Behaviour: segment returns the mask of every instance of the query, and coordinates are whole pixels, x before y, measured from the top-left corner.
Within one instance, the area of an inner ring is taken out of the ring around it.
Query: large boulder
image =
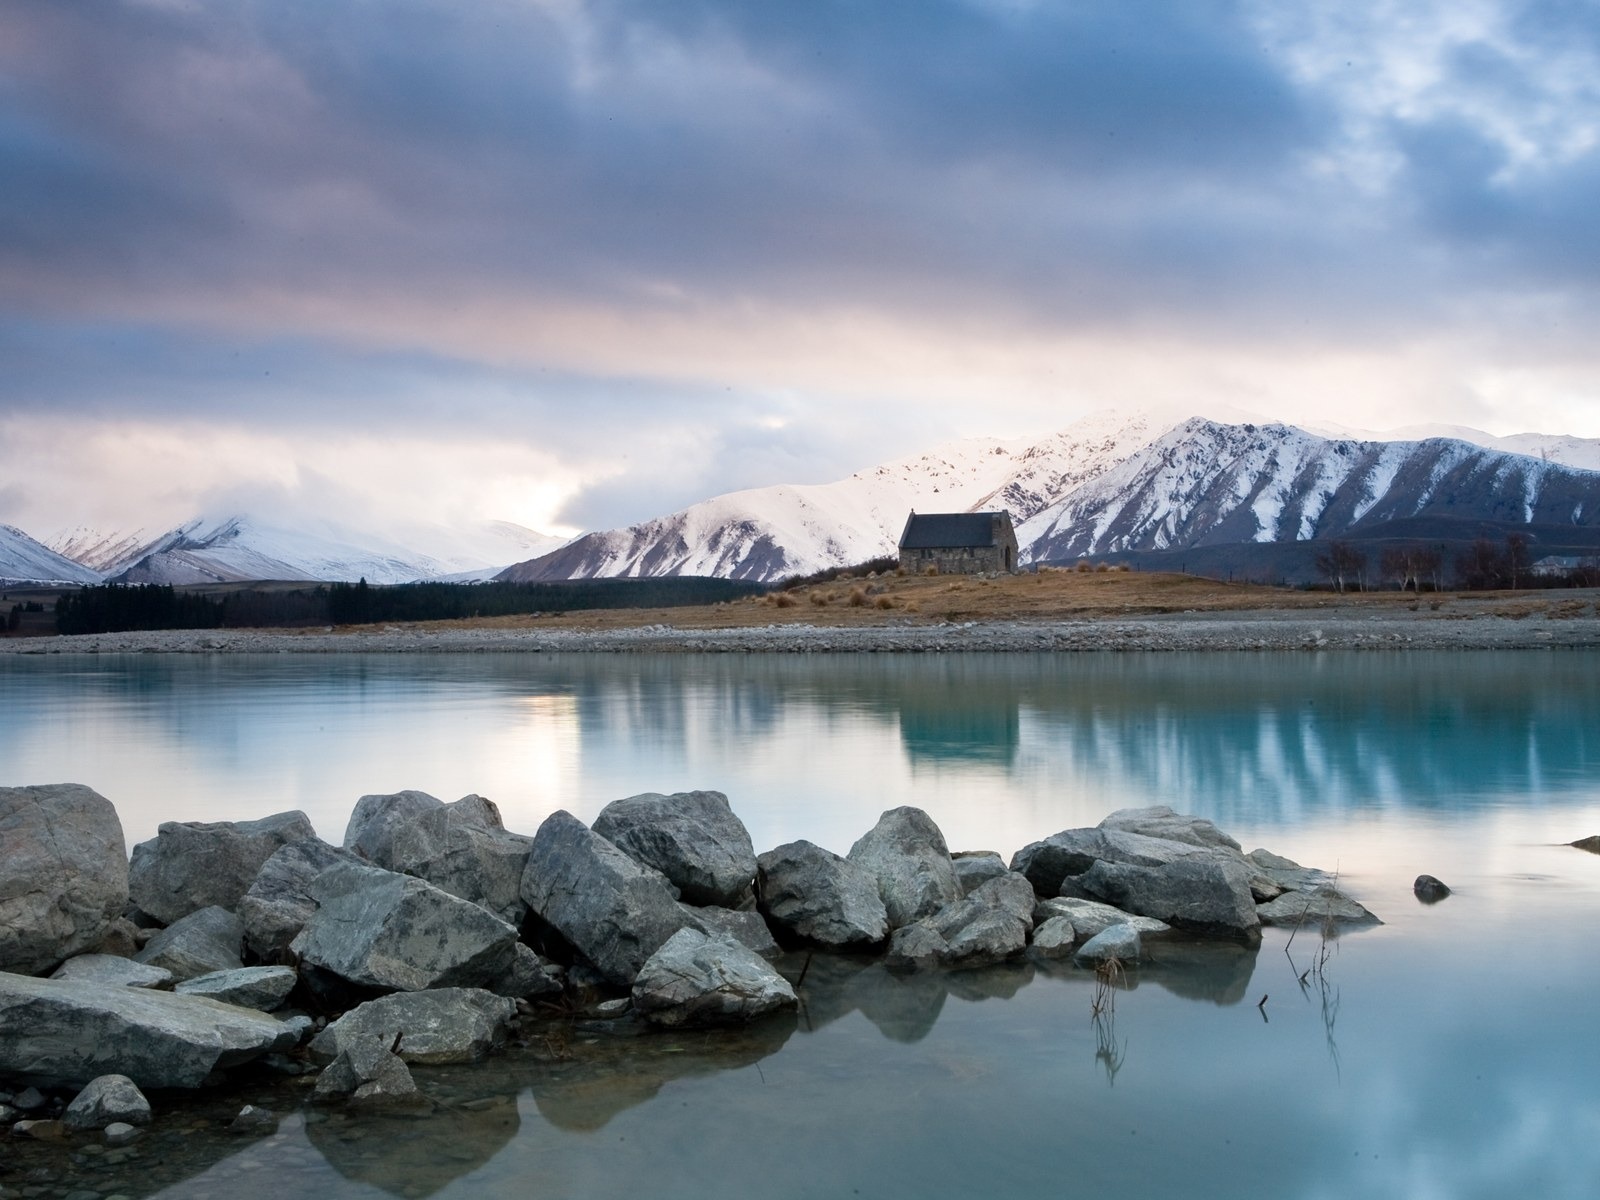
[[[784,845],[758,856],[758,893],[761,909],[772,926],[792,938],[832,949],[864,949],[881,943],[889,932],[889,922],[876,877],[854,863],[802,839]]]
[[[394,994],[366,1002],[325,1027],[309,1044],[309,1052],[314,1062],[330,1063],[349,1047],[361,1043],[379,1043],[386,1048],[398,1045],[397,1054],[408,1063],[433,1064],[464,1063],[481,1060],[504,1044],[507,1030],[517,1011],[514,1000],[476,988],[447,988]]]
[[[648,958],[689,921],[666,879],[658,871],[640,864],[565,811],[558,810],[543,822],[534,837],[522,882],[522,895],[533,914],[556,931],[610,983],[629,987]]]
[[[181,981],[220,971],[234,970],[242,967],[241,955],[245,929],[236,914],[217,906],[210,906],[187,915],[155,934],[135,957],[135,961],[169,971],[176,980]]]
[[[203,998],[114,985],[48,980],[0,973],[0,1077],[52,1088],[78,1088],[105,1074],[125,1075],[141,1088],[195,1088],[213,1071],[243,1063],[264,1053],[292,1049],[298,1034],[270,1016]]]
[[[730,937],[707,935],[687,927],[678,931],[647,960],[631,987],[634,1007],[647,1021],[670,1027],[736,1024],[797,1006],[797,997],[790,984],[756,953]]]
[[[591,829],[637,861],[661,872],[680,892],[683,901],[694,905],[736,907],[748,896],[757,868],[751,837],[722,792],[694,791],[668,795],[646,793],[611,802],[597,815]]]
[[[316,836],[305,813],[291,810],[248,822],[165,822],[158,827],[157,837],[134,846],[128,871],[129,896],[136,907],[167,926],[192,912],[215,905],[234,911],[267,859],[282,846]]]
[[[765,920],[759,912],[754,910],[732,910],[714,907],[688,909],[689,926],[707,934],[729,936],[769,961],[779,958],[781,950]]]
[[[1239,844],[1206,819],[1179,814],[1166,805],[1119,811],[1108,815],[1097,827],[1066,830],[1022,848],[1012,859],[1012,870],[1025,874],[1041,897],[1070,894],[1071,879],[1088,871],[1097,861],[1158,869],[1188,857],[1216,857],[1244,863]]]
[[[853,844],[847,858],[875,878],[892,930],[937,912],[962,894],[952,859],[941,831],[928,814],[917,808],[905,806],[884,812],[875,826]]]
[[[1101,830],[1127,832],[1151,838],[1182,843],[1205,849],[1241,852],[1241,845],[1208,819],[1178,813],[1169,806],[1159,805],[1141,808],[1117,810],[1098,823]]]
[[[995,964],[1023,953],[1033,926],[1034,893],[1026,878],[1019,873],[1008,873],[986,881],[967,896],[944,907],[938,913],[895,931],[888,952],[888,966],[897,970],[916,969],[933,965],[972,967]]]
[[[128,873],[122,829],[113,805],[93,790],[78,784],[0,788],[0,970],[28,973],[44,972],[74,954],[95,948],[121,915],[128,901]]]
[[[1162,866],[1144,866],[1098,861],[1076,881],[1089,894],[1135,915],[1147,916],[1195,933],[1259,937],[1260,920],[1250,885],[1251,873],[1242,860],[1218,855],[1200,854],[1177,859]]]
[[[497,805],[482,796],[470,795],[448,804],[426,793],[412,790],[393,794],[362,796],[354,808],[343,839],[344,848],[381,867],[427,880],[450,894],[479,904],[509,923],[519,926],[527,912],[520,894],[520,885],[531,843],[530,837],[506,831]]]
[[[263,864],[238,906],[237,912],[245,927],[247,948],[255,957],[268,962],[281,962],[286,958],[290,944],[316,911],[317,903],[311,893],[311,885],[319,875],[337,865],[360,862],[354,855],[317,838],[308,838],[284,846],[273,853]]]
[[[478,905],[445,892],[423,880],[374,867],[344,863],[320,874],[310,887],[319,907],[290,948],[305,962],[359,986],[383,990],[410,991],[460,986],[476,987],[505,978],[513,968],[518,931]]]

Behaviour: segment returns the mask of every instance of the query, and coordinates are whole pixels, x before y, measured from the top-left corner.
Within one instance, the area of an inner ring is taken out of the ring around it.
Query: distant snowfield
[[[1017,526],[1023,563],[1127,550],[1333,537],[1355,522],[1450,512],[1471,515],[1474,504],[1519,513],[1518,520],[1578,523],[1600,509],[1600,440],[1538,433],[1498,437],[1460,426],[1426,426],[1375,434],[1328,425],[1306,430],[1231,413],[1225,422],[1155,409],[1096,413],[1041,439],[966,439],[857,472],[831,484],[769,486],[720,495],[666,516],[565,541],[504,521],[464,529],[427,526],[381,535],[323,520],[290,524],[239,514],[197,519],[169,531],[64,529],[41,543],[8,526],[0,537],[0,578],[60,582],[126,581],[183,584],[271,579],[400,583],[418,580],[549,579],[686,574],[769,580],[891,555],[909,512],[1008,510]]]

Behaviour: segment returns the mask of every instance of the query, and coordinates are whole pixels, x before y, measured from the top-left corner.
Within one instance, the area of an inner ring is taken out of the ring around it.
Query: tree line
[[[178,590],[170,585],[94,585],[60,595],[55,608],[57,633],[76,634],[155,630],[234,628],[278,628],[457,619],[596,609],[668,607],[708,604],[761,593],[763,584],[697,577],[669,577],[656,579],[612,579],[526,583],[495,582],[476,584],[424,583],[383,586],[339,583],[291,590],[245,589],[218,595]]]
[[[1588,557],[1565,569],[1534,572],[1529,538],[1514,532],[1498,543],[1488,538],[1478,538],[1453,556],[1450,584],[1458,590],[1514,590],[1525,588],[1600,587],[1600,557]],[[1354,542],[1335,540],[1314,555],[1316,568],[1335,591],[1362,590],[1386,582],[1408,591],[1442,591],[1446,586],[1446,557],[1443,545],[1415,542],[1383,547],[1373,574],[1370,555]]]

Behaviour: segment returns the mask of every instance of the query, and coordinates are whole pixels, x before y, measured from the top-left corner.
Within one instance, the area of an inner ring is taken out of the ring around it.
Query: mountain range
[[[709,575],[767,581],[892,554],[908,512],[1008,509],[1016,526],[1023,565],[1108,556],[1160,565],[1173,555],[1201,570],[1239,569],[1288,578],[1307,576],[1313,544],[1333,538],[1463,540],[1521,529],[1543,553],[1593,553],[1600,548],[1600,440],[1535,434],[1496,437],[1460,427],[1421,427],[1380,435],[1328,426],[1310,430],[1269,422],[1168,417],[1137,412],[1097,414],[1040,439],[969,439],[880,465],[828,484],[775,486],[728,493],[625,528],[587,533],[568,542],[502,521],[465,531],[435,528],[385,538],[323,522],[274,523],[243,515],[192,521],[164,532],[66,529],[40,543],[10,527],[0,527],[0,579],[79,583],[103,580],[184,584],[264,579],[399,582],[420,579],[550,580],[604,576]]]

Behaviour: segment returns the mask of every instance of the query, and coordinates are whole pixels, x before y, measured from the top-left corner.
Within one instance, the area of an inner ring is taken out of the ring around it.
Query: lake
[[[913,803],[935,817],[953,848],[1002,851],[1129,806],[1163,803],[1213,819],[1240,840],[1330,870],[1387,924],[1339,938],[1319,973],[1314,932],[1269,931],[1260,948],[1161,946],[1096,1022],[1091,974],[1027,966],[897,979],[870,962],[817,960],[800,1018],[740,1032],[618,1039],[586,1031],[470,1069],[418,1071],[419,1084],[446,1103],[434,1118],[397,1123],[348,1121],[271,1093],[285,1119],[276,1137],[244,1145],[212,1132],[239,1092],[216,1097],[150,1133],[140,1157],[79,1182],[90,1190],[234,1199],[306,1191],[332,1196],[906,1196],[1027,1195],[1365,1197],[1591,1196],[1600,1173],[1600,1048],[1589,937],[1600,910],[1600,858],[1561,844],[1600,831],[1600,653],[1265,655],[444,656],[70,657],[0,661],[0,784],[82,781],[116,803],[130,843],[153,835],[160,820],[235,820],[298,807],[334,842],[359,795],[417,787],[447,800],[474,791],[496,800],[509,827],[529,833],[557,807],[588,820],[608,801],[640,791],[724,790],[761,850],[803,836],[842,853],[888,807]],[[1444,878],[1456,894],[1427,907],[1409,889],[1422,871]]]

